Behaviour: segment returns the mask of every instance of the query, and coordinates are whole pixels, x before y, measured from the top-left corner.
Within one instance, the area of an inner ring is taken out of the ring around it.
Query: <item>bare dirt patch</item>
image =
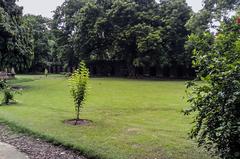
[[[92,122],[91,120],[84,119],[80,119],[76,121],[76,119],[72,119],[68,120],[65,120],[64,123],[69,125],[82,126],[90,125]]]

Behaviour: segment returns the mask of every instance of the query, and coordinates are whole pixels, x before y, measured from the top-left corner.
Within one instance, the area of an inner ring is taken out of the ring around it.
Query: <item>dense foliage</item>
[[[28,28],[31,32],[31,36],[29,40],[31,40],[33,47],[34,57],[32,60],[32,64],[30,68],[30,71],[34,72],[41,72],[46,68],[51,65],[58,62],[57,59],[57,55],[54,54],[54,50],[56,46],[54,37],[49,29],[50,25],[50,19],[45,18],[41,16],[27,15],[26,14],[23,18],[23,22],[24,26]]]
[[[29,37],[31,36],[29,31],[28,28],[24,27],[21,17],[22,13],[22,8],[21,8],[15,4],[15,0],[10,0],[6,1],[4,0],[0,0],[0,69],[2,70],[5,68],[11,68],[13,67],[18,69],[19,70],[29,67],[30,67],[32,61],[33,53],[31,41]]]
[[[84,62],[81,62],[78,69],[74,71],[74,72],[71,76],[69,80],[71,94],[74,100],[75,107],[76,113],[76,124],[80,117],[80,111],[83,105],[86,98],[87,92],[87,86],[89,78],[89,71],[86,66]]]
[[[46,68],[58,67],[71,68],[64,71],[72,71],[82,59],[88,63],[94,61],[121,61],[123,68],[128,76],[135,76],[140,70],[153,68],[158,69],[168,68],[168,74],[175,74],[180,67],[191,68],[190,57],[184,50],[184,44],[190,32],[184,27],[190,18],[192,11],[185,0],[173,0],[161,1],[158,3],[154,0],[120,0],[116,1],[108,0],[93,0],[89,1],[83,0],[67,0],[54,11],[54,15],[52,20],[39,16],[27,15],[22,17],[22,9],[15,4],[15,0],[7,1],[1,0],[1,17],[0,21],[1,29],[1,52],[0,57],[2,69],[13,67],[19,69],[29,67],[31,68],[24,71],[41,72]],[[169,67],[174,71],[170,73]]]
[[[73,37],[76,27],[76,23],[75,16],[80,9],[85,5],[85,1],[83,0],[66,0],[65,2],[54,11],[54,14],[52,24],[52,32],[56,38],[55,42],[56,42],[57,46],[55,50],[56,53],[60,62],[64,63],[65,68],[66,67],[73,67],[78,65],[79,63],[79,59],[78,54],[73,48]]]
[[[14,101],[14,93],[16,93],[6,82],[5,80],[0,80],[0,92],[2,92],[3,96],[2,103],[1,101],[0,105],[2,104],[6,104],[6,105],[10,104],[11,101]]]
[[[240,158],[240,115],[240,59],[240,25],[236,24],[236,16],[222,24],[216,37],[208,33],[204,33],[201,35],[192,35],[189,41],[192,41],[193,46],[195,46],[194,57],[194,65],[198,73],[198,76],[196,80],[200,80],[204,83],[194,82],[189,83],[189,87],[192,88],[190,94],[189,102],[191,103],[191,108],[184,113],[198,112],[195,121],[195,126],[191,132],[191,136],[197,139],[198,143],[204,146],[222,158],[231,159]]]
[[[203,2],[203,9],[201,9],[198,13],[194,13],[189,21],[188,20],[187,26],[192,32],[197,33],[204,32],[202,31],[208,30],[211,28],[216,28],[218,27],[216,22],[220,22],[223,20],[228,19],[230,13],[236,12],[239,8],[240,6],[240,0],[202,0]]]
[[[53,21],[53,31],[57,41],[60,58],[66,66],[71,67],[76,66],[80,60],[84,60],[88,62],[97,60],[112,61],[123,61],[127,68],[127,75],[134,76],[138,68],[148,67],[165,66],[189,65],[190,58],[184,52],[184,44],[189,34],[185,26],[190,17],[191,9],[187,4],[185,0],[167,1],[158,3],[154,0],[140,1],[142,0],[120,0],[116,1],[106,0],[89,1],[79,0],[69,0],[64,2],[62,6],[58,7],[55,13]]]

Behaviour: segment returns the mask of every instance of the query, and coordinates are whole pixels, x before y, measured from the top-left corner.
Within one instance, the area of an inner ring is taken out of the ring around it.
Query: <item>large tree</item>
[[[175,71],[177,67],[183,66],[187,67],[191,67],[191,57],[187,54],[185,54],[185,50],[184,45],[187,40],[190,33],[185,26],[189,19],[190,19],[192,11],[190,7],[187,4],[185,0],[166,0],[168,1],[163,1],[160,3],[161,9],[161,15],[163,18],[164,28],[163,32],[163,36],[162,38],[164,43],[163,48],[164,46],[164,52],[166,52],[167,56],[165,65],[173,67]]]
[[[76,16],[77,25],[76,29],[76,33],[74,37],[75,51],[79,52],[80,58],[90,59],[115,60],[124,60],[127,66],[129,75],[131,76],[135,75],[137,67],[149,67],[163,64],[171,62],[174,63],[178,62],[182,64],[185,59],[184,54],[184,45],[186,38],[189,33],[184,27],[190,16],[191,10],[187,5],[185,0],[168,1],[160,4],[153,0],[144,1],[138,0],[132,0],[102,1],[91,2],[84,6]]]
[[[14,0],[4,1],[6,0],[0,0],[0,69],[14,67],[20,70],[24,68],[30,67],[32,58],[33,56],[32,48],[32,44],[30,40],[30,33],[28,29],[22,25],[22,8],[16,5]]]
[[[58,46],[55,51],[59,56],[59,57],[64,64],[69,67],[77,66],[80,60],[76,57],[78,56],[74,50],[72,45],[73,41],[73,37],[76,27],[75,15],[79,12],[79,10],[85,6],[86,1],[84,0],[66,0],[61,6],[57,7],[57,8],[54,12],[52,27],[52,31],[54,35],[56,38],[56,42]]]
[[[30,71],[41,71],[45,68],[54,64],[58,61],[56,56],[54,55],[55,43],[55,39],[53,35],[52,34],[51,30],[49,30],[51,21],[50,19],[40,16],[29,15],[25,15],[23,18],[24,24],[27,28],[28,27],[31,31],[33,45],[34,57]]]

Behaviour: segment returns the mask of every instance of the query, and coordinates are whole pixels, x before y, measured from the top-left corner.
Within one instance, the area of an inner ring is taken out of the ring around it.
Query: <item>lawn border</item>
[[[90,152],[88,151],[75,146],[72,144],[68,144],[56,139],[56,138],[46,135],[44,135],[40,133],[29,129],[19,125],[14,122],[8,121],[0,117],[0,124],[1,124],[5,125],[9,127],[11,131],[15,132],[14,133],[27,135],[36,139],[40,139],[47,142],[52,144],[55,146],[60,146],[60,145],[64,147],[64,148],[68,150],[73,150],[71,151],[76,152],[88,159],[108,159],[104,157],[99,155],[92,151],[93,152]]]

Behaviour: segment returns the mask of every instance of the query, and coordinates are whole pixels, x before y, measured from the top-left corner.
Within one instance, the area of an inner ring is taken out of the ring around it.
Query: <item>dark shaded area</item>
[[[163,78],[184,79],[191,79],[195,77],[195,72],[193,68],[182,65],[170,66],[166,65],[148,66],[134,67],[134,71],[133,69],[134,75],[130,77],[129,69],[128,71],[127,64],[123,61],[109,61],[99,60],[97,61],[92,61],[87,63],[90,73],[92,77],[121,77],[142,78]],[[63,66],[58,65],[49,67],[49,72],[52,73],[72,72],[76,68],[69,68],[71,67],[65,68]]]

